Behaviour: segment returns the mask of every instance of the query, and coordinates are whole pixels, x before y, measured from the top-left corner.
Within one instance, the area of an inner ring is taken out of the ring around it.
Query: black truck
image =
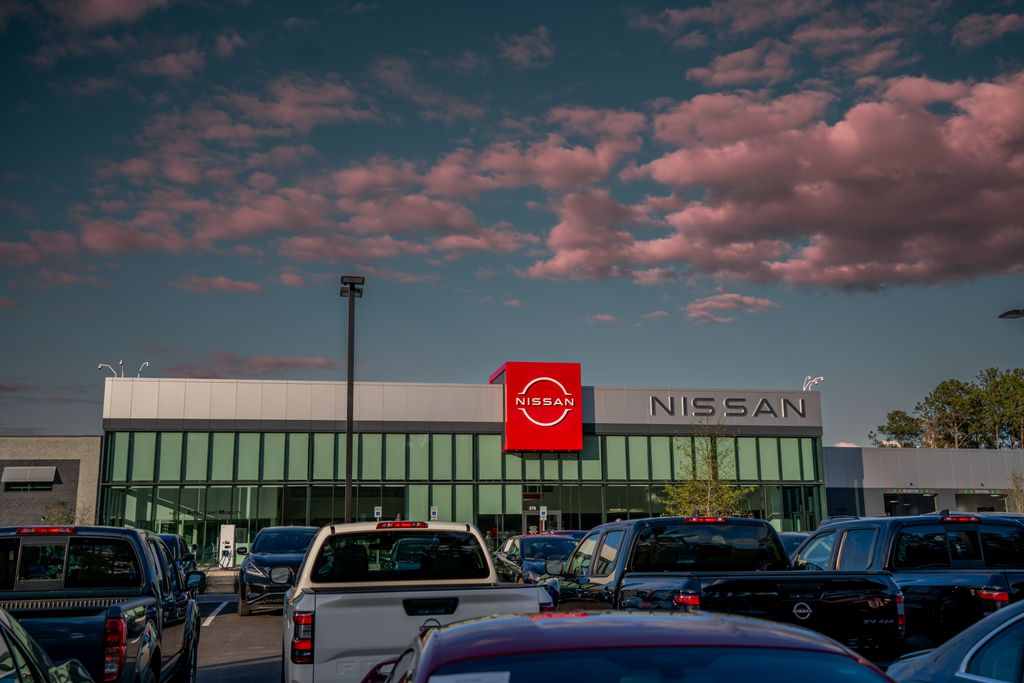
[[[1024,517],[994,513],[966,513],[944,510],[937,513],[905,517],[849,518],[826,522],[795,551],[795,567],[811,570],[889,571],[904,594],[908,625],[907,644],[911,651],[935,647],[1001,607],[1024,598]]]
[[[151,683],[170,680],[186,683],[195,680],[201,617],[192,593],[206,582],[204,573],[195,571],[183,577],[173,563],[169,550],[158,535],[141,530],[80,526],[0,528],[0,607],[10,612],[54,661],[77,658],[96,682]]]
[[[558,611],[617,609],[726,612],[803,626],[826,634],[877,661],[887,661],[902,653],[905,624],[901,594],[887,572],[862,571],[794,572],[776,532],[766,521],[744,518],[710,517],[668,517],[623,521],[598,526],[585,537],[565,563],[552,559],[545,569],[558,580],[549,584],[558,594]]]

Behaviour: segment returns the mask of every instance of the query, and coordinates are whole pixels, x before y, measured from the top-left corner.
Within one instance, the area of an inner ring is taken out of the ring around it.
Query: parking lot
[[[201,612],[204,620],[200,644],[198,679],[199,683],[232,683],[236,682],[261,683],[281,680],[281,611],[275,611],[256,614],[242,619],[237,614],[237,598],[233,593],[223,594],[208,594],[199,596]]]

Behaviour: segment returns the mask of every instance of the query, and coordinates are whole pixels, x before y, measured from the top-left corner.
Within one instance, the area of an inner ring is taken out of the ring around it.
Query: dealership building
[[[722,455],[722,477],[752,488],[745,510],[782,530],[813,529],[825,513],[821,410],[818,392],[705,390],[666,388],[616,388],[581,386],[579,364],[506,363],[486,384],[355,383],[353,450],[354,519],[432,519],[472,522],[495,537],[540,529],[543,510],[546,528],[585,529],[606,521],[661,515],[663,487],[692,478],[710,447]],[[221,524],[236,524],[236,541],[244,545],[260,527],[283,524],[319,525],[344,519],[346,382],[147,378],[106,378],[97,519],[102,523],[176,531],[205,550],[213,548]]]

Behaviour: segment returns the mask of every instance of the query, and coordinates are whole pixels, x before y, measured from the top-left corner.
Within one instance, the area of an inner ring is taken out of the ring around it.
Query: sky
[[[505,360],[580,361],[585,385],[799,390],[806,375],[821,376],[824,442],[868,445],[868,433],[893,409],[909,409],[943,378],[972,379],[982,368],[1024,366],[1024,322],[996,318],[1024,304],[1024,13],[1021,2],[929,0],[854,3],[823,0],[714,0],[709,3],[621,2],[299,2],[184,0],[0,0],[0,434],[87,434],[100,432],[104,362],[149,376],[344,380],[346,307],[337,290],[340,274],[365,275],[365,295],[356,303],[357,380],[481,383]]]

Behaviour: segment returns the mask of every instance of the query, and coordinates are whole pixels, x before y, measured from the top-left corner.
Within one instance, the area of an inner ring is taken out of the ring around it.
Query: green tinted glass
[[[385,437],[385,478],[391,480],[403,480],[407,478],[406,471],[406,436],[403,434],[387,434]]]
[[[580,463],[582,479],[587,480],[598,481],[603,478],[601,458],[601,441],[600,437],[593,435],[584,435],[584,448],[580,455]]]
[[[474,478],[473,467],[473,435],[460,434],[455,436],[455,478],[461,480],[471,480]]]
[[[238,448],[237,479],[242,480],[259,480],[260,447],[260,433],[239,433],[238,438]]]
[[[672,468],[671,445],[670,438],[666,436],[651,436],[650,441],[651,463],[651,479],[661,481],[672,479]]]
[[[156,443],[156,432],[135,432],[132,453],[131,481],[152,481],[155,473]]]
[[[437,507],[438,513],[438,521],[456,521],[454,514],[453,506],[452,485],[433,485],[431,488],[431,504]]]
[[[501,514],[503,506],[502,497],[502,485],[498,484],[482,484],[478,486],[479,505],[478,514]]]
[[[804,438],[800,440],[801,446],[801,452],[803,480],[808,481],[817,481],[816,469],[815,465],[817,460],[815,449],[815,439]]]
[[[741,437],[737,439],[738,445],[739,478],[742,480],[752,481],[758,479],[757,452],[756,439],[751,437]]]
[[[478,440],[478,472],[481,480],[502,480],[502,460],[501,437],[497,435],[479,435]]]
[[[407,503],[406,514],[405,518],[411,520],[429,520],[429,485],[423,484],[411,484],[406,487]]]
[[[542,455],[543,480],[548,481],[558,481],[560,477],[559,472],[560,454],[552,453],[546,453]]]
[[[335,435],[326,433],[318,433],[313,435],[313,478],[317,480],[330,480],[334,478],[335,451]]]
[[[180,480],[182,475],[181,469],[182,463],[183,433],[178,432],[165,432],[160,434],[159,445],[159,480],[164,482]]]
[[[219,433],[213,433],[213,442],[211,464],[211,480],[230,480],[234,478],[234,433]]]
[[[305,433],[293,433],[288,435],[288,480],[293,481],[307,481],[309,474],[309,445],[310,441],[309,434]]]
[[[605,436],[604,441],[605,446],[604,450],[605,462],[608,480],[623,480],[627,477],[626,454],[626,440],[624,436]]]
[[[414,434],[408,436],[408,467],[409,471],[408,478],[411,480],[430,480],[430,442],[428,434]]]
[[[799,448],[799,440],[795,438],[780,438],[781,446],[782,478],[788,481],[796,481],[801,479],[801,466]]]
[[[629,436],[628,441],[629,478],[633,480],[650,480],[648,445],[647,437],[641,436]]]
[[[383,437],[379,434],[360,434],[359,439],[359,480],[380,480],[382,476],[382,463]]]
[[[189,481],[204,481],[208,479],[208,460],[209,434],[204,432],[191,432],[187,434],[185,460],[185,479]]]
[[[676,480],[686,480],[693,479],[694,475],[694,460],[693,456],[694,450],[693,441],[692,437],[684,436],[673,436],[671,440],[672,444],[672,451],[674,474]]]
[[[780,478],[780,474],[778,454],[778,440],[775,438],[759,438],[758,442],[760,461],[760,466],[762,479],[766,481],[778,481]]]
[[[263,470],[262,479],[266,481],[282,481],[285,477],[285,434],[279,433],[268,433],[264,435],[263,456]]]
[[[453,479],[453,439],[452,435],[444,434],[432,435],[432,479],[436,481],[447,480]]]

